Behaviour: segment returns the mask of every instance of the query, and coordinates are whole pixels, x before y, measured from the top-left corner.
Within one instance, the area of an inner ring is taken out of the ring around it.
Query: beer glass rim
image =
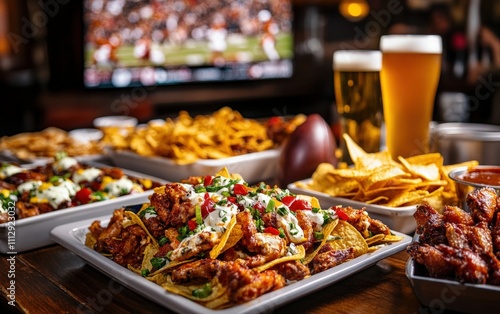
[[[383,52],[408,52],[423,53],[442,54],[442,41],[441,36],[437,35],[428,35],[406,34],[391,34],[381,36],[380,43],[380,50]]]
[[[334,70],[347,71],[380,71],[382,66],[382,55],[381,51],[377,50],[338,50],[333,53],[333,61],[332,65]]]

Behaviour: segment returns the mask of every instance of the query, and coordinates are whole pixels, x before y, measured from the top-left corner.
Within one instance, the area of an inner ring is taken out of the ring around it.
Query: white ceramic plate
[[[324,193],[311,190],[300,187],[295,183],[288,184],[288,189],[294,193],[299,194],[303,194],[313,196],[319,200],[323,208],[339,205],[346,206],[350,206],[356,209],[366,208],[366,210],[372,218],[381,220],[384,223],[392,230],[395,230],[407,234],[413,233],[416,228],[416,223],[413,215],[416,210],[416,205],[401,207],[392,207],[370,204],[365,203],[344,198],[334,197]],[[306,184],[312,180],[309,178],[299,182]]]
[[[104,201],[67,208],[17,220],[0,224],[0,253],[7,254],[18,253],[38,248],[49,245],[53,243],[50,239],[50,230],[59,225],[101,215],[107,214],[111,215],[114,210],[123,206],[144,203],[149,201],[148,197],[153,193],[153,189],[142,193],[127,195]],[[124,173],[129,176],[139,178],[149,178],[154,181],[164,184],[168,181],[142,174],[134,171],[124,170]],[[97,167],[109,166],[96,163],[88,163]]]
[[[248,303],[221,310],[214,310],[208,309],[184,297],[167,292],[162,287],[119,265],[108,258],[85,246],[85,236],[91,223],[96,220],[100,220],[103,226],[109,222],[110,215],[59,226],[51,230],[51,239],[78,255],[95,268],[125,286],[146,298],[163,306],[173,311],[185,314],[190,313],[237,314],[270,312],[275,308],[321,289],[368,267],[385,258],[405,249],[411,241],[411,237],[395,232],[394,233],[403,237],[402,241],[385,246],[372,253],[368,253],[330,269],[266,294]]]
[[[156,176],[171,181],[177,182],[190,176],[198,176],[213,175],[225,166],[231,173],[239,173],[248,183],[256,183],[270,179],[274,179],[277,174],[277,170],[280,153],[280,149],[273,149],[264,151],[220,159],[203,159],[187,165],[178,165],[171,159],[160,157],[146,157],[130,151],[109,151],[109,158],[119,167],[129,169]]]

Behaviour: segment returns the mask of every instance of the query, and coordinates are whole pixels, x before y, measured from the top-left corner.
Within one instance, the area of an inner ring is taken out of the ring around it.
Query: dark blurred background
[[[83,55],[82,40],[82,0],[0,0],[0,89],[1,95],[0,136],[39,130],[49,126],[55,126],[66,130],[92,126],[93,119],[101,115],[124,114],[135,116],[141,121],[176,115],[180,109],[194,114],[211,112],[223,106],[230,106],[248,117],[263,117],[301,113],[319,113],[330,123],[335,124],[335,120],[331,54],[338,49],[377,49],[380,36],[389,33],[429,33],[442,35],[444,45],[442,76],[436,101],[434,120],[439,121],[478,122],[500,124],[500,100],[497,96],[500,83],[498,72],[500,65],[500,0],[300,0],[293,0],[294,74],[291,78],[266,81],[213,83],[161,86],[141,90],[135,89],[96,90],[83,87],[82,80]],[[467,102],[467,111],[463,113],[443,107],[449,100]],[[132,103],[129,96],[140,92]]]

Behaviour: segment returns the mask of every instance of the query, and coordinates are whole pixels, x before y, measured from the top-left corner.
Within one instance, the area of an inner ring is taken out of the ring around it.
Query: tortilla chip
[[[368,245],[366,241],[358,230],[353,226],[347,222],[340,219],[338,223],[330,235],[336,239],[328,243],[337,250],[353,248],[354,250],[354,256],[357,257],[364,254],[368,251]]]
[[[225,251],[229,248],[234,246],[243,236],[243,233],[240,226],[238,224],[238,228],[235,229],[236,223],[236,217],[237,216],[233,215],[227,228],[223,235],[222,235],[218,244],[213,247],[209,254],[210,258],[215,259],[220,254]]]
[[[222,295],[226,293],[226,288],[221,285],[216,278],[211,281],[207,283],[197,284],[190,284],[186,285],[172,282],[171,277],[167,275],[167,280],[161,285],[165,290],[185,297],[191,300],[198,302],[206,302],[213,301],[222,297]],[[194,291],[205,289],[210,289],[210,295],[201,298],[194,295]]]
[[[295,247],[295,254],[289,255],[284,256],[273,260],[260,266],[255,268],[258,272],[261,272],[273,267],[278,264],[289,261],[298,260],[303,259],[305,256],[305,251],[304,246],[300,245]]]
[[[365,240],[368,245],[369,246],[373,245],[379,242],[384,239],[385,235],[383,234],[377,234],[370,237],[365,239]]]
[[[303,264],[307,264],[311,262],[317,254],[322,247],[324,246],[327,241],[328,238],[334,229],[337,225],[339,221],[339,219],[335,219],[330,222],[325,226],[324,227],[322,231],[323,235],[323,239],[322,240],[316,248],[311,252],[306,255],[303,261]]]
[[[131,222],[136,224],[142,227],[142,228],[148,235],[151,240],[158,246],[158,243],[156,239],[152,236],[147,228],[144,224],[140,217],[138,215],[131,211],[124,211],[124,216],[128,217],[131,221]],[[139,212],[148,207],[149,206],[144,205],[143,206]]]

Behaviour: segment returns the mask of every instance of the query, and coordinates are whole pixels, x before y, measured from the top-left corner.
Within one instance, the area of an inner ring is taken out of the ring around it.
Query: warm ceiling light
[[[367,16],[369,12],[369,3],[365,0],[345,0],[340,3],[339,8],[340,13],[347,19],[351,21],[357,21],[361,20]]]

